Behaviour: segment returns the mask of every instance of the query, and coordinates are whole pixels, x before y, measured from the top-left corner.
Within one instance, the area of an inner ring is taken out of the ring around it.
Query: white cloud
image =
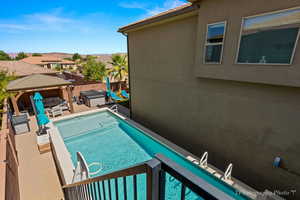
[[[158,6],[152,6],[136,2],[130,2],[132,3],[127,2],[123,2],[119,4],[120,7],[132,9],[137,9],[144,10],[145,12],[145,13],[142,17],[142,18],[152,16],[168,10],[179,6],[185,3],[184,1],[180,0],[165,0],[165,1],[162,5]]]
[[[5,29],[20,30],[31,30],[31,28],[25,25],[15,24],[8,24],[2,23],[1,25],[0,23],[0,27],[1,29]]]
[[[168,10],[172,9],[181,5],[185,3],[184,1],[178,0],[166,0],[163,4],[162,6],[157,6],[151,9],[148,9],[147,11],[148,13],[146,14],[151,15],[155,15]]]
[[[132,3],[126,2],[122,2],[118,5],[121,7],[125,8],[138,9],[144,9],[148,6],[147,5],[139,2],[130,2]]]
[[[9,31],[9,32],[13,31],[16,33],[26,31],[56,31],[63,32],[72,30],[77,31],[83,32],[87,32],[91,29],[87,26],[89,24],[87,20],[78,19],[74,19],[70,17],[68,13],[63,12],[63,8],[57,8],[48,12],[40,13],[34,13],[26,15],[21,16],[18,20],[11,21],[0,21],[0,25],[1,31]]]
[[[34,14],[25,16],[30,20],[34,20],[32,21],[48,24],[55,24],[59,23],[63,24],[65,23],[69,23],[73,22],[73,20],[66,18],[47,13],[38,13]]]

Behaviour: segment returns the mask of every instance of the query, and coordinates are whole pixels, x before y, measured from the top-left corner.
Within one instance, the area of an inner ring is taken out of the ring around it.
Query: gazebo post
[[[13,95],[12,94],[11,98],[13,106],[15,113],[15,115],[19,115],[20,113],[17,103],[17,100],[15,96]]]
[[[69,104],[70,108],[70,112],[73,113],[74,113],[74,110],[72,96],[72,92],[70,86],[67,86],[66,90],[67,88],[67,91]]]

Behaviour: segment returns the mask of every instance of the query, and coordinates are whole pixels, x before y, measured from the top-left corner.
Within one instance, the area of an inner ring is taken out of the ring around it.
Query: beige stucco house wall
[[[222,169],[232,161],[234,165],[233,175],[262,192],[266,189],[283,191],[298,190],[295,196],[284,196],[288,199],[300,199],[300,62],[300,49],[298,44],[292,65],[281,66],[241,65],[235,64],[235,58],[237,50],[241,24],[243,16],[249,16],[277,10],[300,6],[300,0],[270,0],[266,1],[258,0],[249,1],[245,0],[203,0],[197,13],[186,18],[128,31],[128,40],[130,71],[131,105],[133,119],[156,131],[161,135],[199,156],[205,151],[209,151],[209,162]],[[203,65],[203,51],[207,24],[227,20],[227,27],[222,65]],[[280,156],[282,160],[282,168],[274,168],[272,164],[275,156]]]

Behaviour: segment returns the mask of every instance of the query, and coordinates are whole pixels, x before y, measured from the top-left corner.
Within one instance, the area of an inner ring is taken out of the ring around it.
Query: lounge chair
[[[117,101],[123,101],[124,99],[120,97],[115,93],[111,91],[110,93],[110,97],[111,95],[112,100]]]
[[[123,91],[122,89],[121,94],[124,98],[129,99],[129,95],[124,89]]]
[[[51,117],[55,117],[63,114],[63,111],[61,106],[56,106],[52,107],[52,108],[48,110],[48,112]]]
[[[60,104],[59,105],[62,109],[64,111],[69,110],[68,102],[66,101],[64,101]]]

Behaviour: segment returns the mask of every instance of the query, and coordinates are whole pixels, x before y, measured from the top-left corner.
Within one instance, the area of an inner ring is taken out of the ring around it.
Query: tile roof
[[[32,56],[22,59],[22,61],[30,64],[37,64],[39,65],[51,63],[68,64],[76,64],[73,61],[65,60],[61,58],[52,56]]]
[[[40,74],[57,73],[53,70],[44,68],[37,65],[26,63],[22,61],[0,61],[0,70],[8,71],[10,74],[14,74],[17,76],[27,76],[33,74]]]
[[[195,5],[189,2],[172,9],[165,11],[153,16],[140,20],[122,27],[117,31],[121,32],[124,32],[130,29],[135,28],[140,25],[142,25],[155,22],[159,20],[164,17],[172,16],[172,14],[180,13],[182,11],[186,11],[193,10],[193,8],[197,8],[197,6],[193,6]]]
[[[46,88],[60,86],[69,85],[72,83],[69,81],[67,81],[61,78],[59,78],[55,76],[46,75],[38,74],[34,74],[28,76],[11,81],[7,86],[7,90],[10,91],[14,91],[30,89]]]

